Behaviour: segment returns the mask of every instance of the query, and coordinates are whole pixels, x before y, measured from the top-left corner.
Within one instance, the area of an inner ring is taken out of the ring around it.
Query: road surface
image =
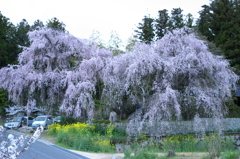
[[[55,145],[49,142],[39,139],[33,144],[32,144],[28,150],[20,155],[17,159],[91,159],[79,154],[72,152],[68,150]],[[6,132],[13,134],[14,136],[22,134],[15,131],[9,130]]]

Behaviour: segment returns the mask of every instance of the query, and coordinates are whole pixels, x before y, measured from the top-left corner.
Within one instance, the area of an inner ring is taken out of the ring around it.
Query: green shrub
[[[163,148],[165,152],[171,151],[184,152],[189,152],[196,151],[196,144],[197,140],[196,140],[194,135],[175,135],[177,136],[173,136],[165,137],[162,142],[162,148]]]
[[[91,125],[84,123],[74,123],[76,124],[65,125],[60,127],[54,126],[49,127],[49,132],[51,132],[50,134],[57,132],[57,141],[59,144],[63,144],[67,147],[69,147],[78,150],[86,151],[103,152],[113,152],[116,150],[115,145],[112,145],[111,142],[112,132],[114,128],[114,125],[110,124],[104,131],[105,132],[102,136],[99,132],[99,130],[95,131],[96,127],[95,125]],[[56,132],[56,127],[57,127],[57,131]]]
[[[223,152],[220,156],[221,159],[238,159],[240,155],[240,151],[225,151],[227,152]]]
[[[105,127],[99,124],[93,124],[95,128],[90,130],[92,131],[91,132],[96,134],[105,135],[107,131],[107,127]]]
[[[110,121],[108,119],[106,120],[93,119],[92,122],[98,124],[110,124]]]
[[[82,122],[76,118],[71,117],[67,116],[62,116],[60,122],[61,125],[74,124],[72,123]]]
[[[228,136],[220,136],[216,134],[212,134],[208,136],[207,136],[203,139],[204,145],[203,143],[205,149],[204,151],[208,152],[209,155],[207,155],[211,158],[219,157],[221,153],[221,152],[225,151],[229,151],[234,150],[234,146],[232,138]]]
[[[113,132],[114,136],[127,136],[127,133],[125,129],[118,127],[114,127],[114,128]]]

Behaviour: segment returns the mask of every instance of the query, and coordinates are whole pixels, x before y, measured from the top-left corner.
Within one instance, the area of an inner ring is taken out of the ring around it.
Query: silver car
[[[23,123],[24,125],[27,121],[27,119],[23,117],[12,117],[14,118],[10,118],[10,120],[4,124],[4,127],[10,129],[16,129],[23,126]]]
[[[53,120],[52,116],[46,115],[43,115],[36,117],[33,122],[32,124],[32,128],[35,129],[40,126],[42,126],[45,130],[48,126],[49,125],[53,124]]]

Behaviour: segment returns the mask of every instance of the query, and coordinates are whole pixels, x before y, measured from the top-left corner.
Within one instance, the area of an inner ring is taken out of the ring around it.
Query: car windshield
[[[38,117],[34,120],[37,121],[45,121],[46,119],[46,117]]]
[[[19,117],[15,117],[13,118],[9,121],[17,122],[21,122],[21,119],[23,118]]]

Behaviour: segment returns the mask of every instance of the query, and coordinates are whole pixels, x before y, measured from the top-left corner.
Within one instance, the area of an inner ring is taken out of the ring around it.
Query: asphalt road
[[[60,147],[53,144],[40,139],[33,144],[31,146],[28,150],[20,155],[17,159],[90,159],[86,157],[75,153],[68,150]],[[8,131],[8,133],[10,133],[14,135],[19,135],[19,133],[12,131]]]

